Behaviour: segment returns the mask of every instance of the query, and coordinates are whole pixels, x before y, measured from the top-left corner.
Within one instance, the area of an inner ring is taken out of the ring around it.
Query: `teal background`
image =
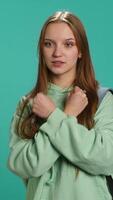
[[[37,68],[37,43],[40,30],[43,24],[47,17],[57,10],[67,10],[71,11],[76,14],[80,18],[84,25],[86,30],[89,42],[91,53],[92,58],[97,78],[102,85],[109,87],[113,87],[113,18],[113,0],[100,0],[98,1],[84,0],[19,0],[0,0],[0,199],[7,200],[25,200],[25,188],[23,183],[20,178],[16,176],[8,170],[7,165],[7,161],[9,150],[8,146],[10,133],[9,132],[10,123],[13,113],[15,110],[17,103],[21,97],[21,96],[25,94],[33,87],[36,80]]]

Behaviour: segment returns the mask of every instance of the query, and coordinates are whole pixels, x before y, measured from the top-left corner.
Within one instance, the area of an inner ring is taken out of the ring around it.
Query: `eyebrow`
[[[75,38],[68,38],[63,40],[68,41],[72,40],[75,41]],[[52,42],[56,42],[55,41],[49,38],[45,38],[44,40],[48,40]]]

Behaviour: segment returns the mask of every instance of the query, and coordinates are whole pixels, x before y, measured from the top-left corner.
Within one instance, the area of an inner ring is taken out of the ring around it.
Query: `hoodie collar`
[[[73,86],[68,87],[64,88],[62,88],[59,86],[53,83],[51,83],[49,82],[48,86],[48,90],[51,91],[61,93],[67,93],[71,91],[72,91],[73,87]]]

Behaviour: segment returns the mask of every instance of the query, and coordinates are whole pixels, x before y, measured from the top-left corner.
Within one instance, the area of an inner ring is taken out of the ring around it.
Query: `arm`
[[[90,130],[89,130],[85,127],[84,126],[77,123],[77,119],[73,116],[68,116],[65,118],[63,118],[59,121],[58,119],[62,112],[61,110],[57,108],[49,117],[46,123],[41,126],[40,129],[41,130],[48,136],[51,142],[56,149],[60,153],[64,156],[71,162],[75,165],[79,167],[83,170],[94,175],[104,174],[105,175],[110,175],[113,171],[113,97],[111,93],[107,93],[107,94],[103,100],[95,116],[95,121],[96,123],[94,128]]]
[[[18,175],[24,178],[32,177],[36,177],[40,176],[48,170],[54,163],[58,158],[59,156],[59,154],[50,142],[48,136],[41,130],[37,133],[36,133],[34,138],[32,139],[24,139],[20,138],[17,134],[16,126],[20,117],[20,113],[22,101],[17,108],[17,110],[13,118],[13,120],[11,126],[11,134],[10,145],[11,151],[9,157],[8,164],[10,169]],[[26,107],[27,111],[28,113],[29,107]],[[61,120],[60,116],[59,118],[59,122]],[[65,114],[64,117],[65,119]]]

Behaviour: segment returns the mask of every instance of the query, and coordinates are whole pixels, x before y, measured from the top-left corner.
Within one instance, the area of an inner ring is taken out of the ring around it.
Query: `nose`
[[[54,57],[58,57],[62,56],[63,50],[62,52],[62,47],[60,45],[56,45],[54,49],[53,54]]]

